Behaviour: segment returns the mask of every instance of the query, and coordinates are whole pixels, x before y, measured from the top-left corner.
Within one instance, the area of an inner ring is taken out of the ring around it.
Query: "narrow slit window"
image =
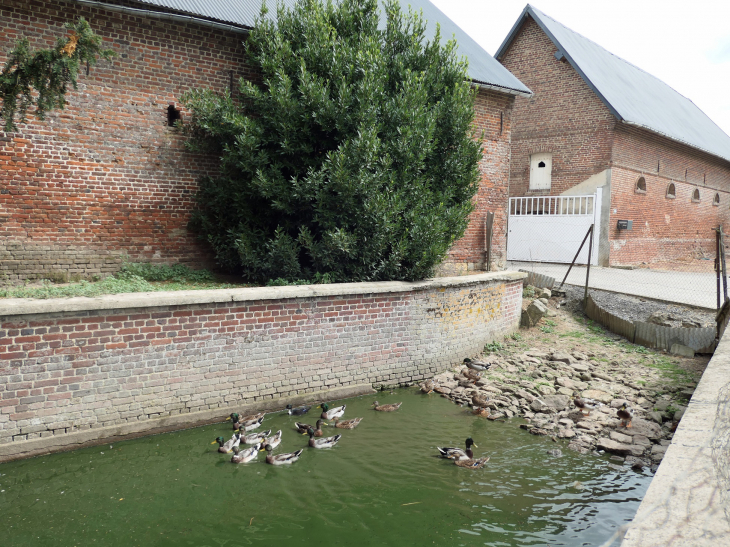
[[[635,187],[635,191],[638,193],[646,193],[646,182],[644,177],[640,177],[637,181]]]
[[[666,197],[669,199],[675,199],[676,197],[676,190],[675,185],[674,183],[670,183],[667,188]]]
[[[695,189],[692,194],[692,201],[695,202],[700,202],[700,193],[699,189]]]
[[[720,205],[720,197],[719,193],[716,193],[714,198],[713,201],[713,205],[718,206]]]
[[[179,110],[173,105],[169,105],[167,109],[167,126],[173,127],[176,121],[181,119],[181,115]]]

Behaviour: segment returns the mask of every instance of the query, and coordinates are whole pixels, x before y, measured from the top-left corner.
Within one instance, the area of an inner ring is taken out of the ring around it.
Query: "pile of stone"
[[[663,395],[657,396],[656,391],[634,383],[631,377],[621,373],[617,362],[607,364],[609,368],[613,365],[618,373],[610,375],[591,353],[529,350],[518,356],[487,358],[489,369],[478,379],[468,378],[469,368],[461,367],[434,377],[430,388],[460,405],[473,406],[475,397],[484,402],[490,419],[521,417],[528,421],[519,426],[533,434],[568,440],[568,448],[584,454],[608,452],[637,468],[656,465],[661,461],[675,429],[686,407],[683,403],[691,397],[693,384],[662,386]],[[616,413],[625,401],[633,411],[634,415],[630,428],[622,425]],[[594,400],[597,406],[586,415],[574,406],[573,397]]]
[[[555,313],[547,307],[552,294],[551,290],[546,288],[540,289],[532,289],[537,291],[537,296],[526,308],[522,310],[521,321],[521,326],[523,327],[530,328],[536,326],[544,316],[551,316]]]

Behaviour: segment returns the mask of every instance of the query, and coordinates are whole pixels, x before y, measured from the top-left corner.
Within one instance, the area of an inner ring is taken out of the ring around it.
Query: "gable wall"
[[[199,265],[210,261],[210,252],[186,229],[199,176],[215,171],[213,159],[185,153],[181,136],[167,125],[167,106],[177,103],[182,92],[199,86],[222,90],[229,85],[231,69],[236,77],[251,76],[243,66],[242,35],[200,26],[132,16],[60,1],[30,0],[3,0],[0,4],[0,56],[4,56],[19,37],[26,36],[34,48],[50,47],[64,33],[63,24],[83,15],[117,56],[110,62],[102,61],[91,69],[90,75],[80,74],[78,91],[69,90],[66,110],[51,112],[43,123],[32,117],[14,133],[0,133],[0,281],[40,278],[60,272],[85,276],[116,271],[123,255],[135,260],[179,261]]]
[[[517,97],[514,107],[510,180],[510,196],[543,195],[557,195],[609,167],[611,158],[612,132],[615,118],[569,63],[557,60],[554,56],[557,49],[549,38],[531,18],[527,20],[501,60],[502,64],[535,93],[531,98]],[[529,155],[537,152],[549,152],[553,154],[551,190],[529,191]]]

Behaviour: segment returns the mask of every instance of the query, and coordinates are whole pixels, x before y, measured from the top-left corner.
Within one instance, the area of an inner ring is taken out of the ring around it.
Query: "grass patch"
[[[521,341],[522,339],[522,335],[516,332],[514,332],[509,335],[509,338],[514,341]]]
[[[549,334],[554,332],[554,330],[553,326],[545,325],[540,327],[540,331],[546,334]]]
[[[502,343],[495,341],[488,343],[484,346],[484,352],[487,352],[492,353],[501,351],[504,349],[504,345]]]
[[[667,357],[661,356],[654,356],[646,365],[659,371],[661,375],[665,380],[669,380],[676,383],[685,382],[694,382],[696,379],[694,374],[681,368],[675,361]]]
[[[522,297],[525,298],[532,298],[535,296],[536,292],[535,287],[528,285],[523,288]]]
[[[102,295],[138,292],[149,292],[230,288],[244,286],[216,282],[212,273],[206,270],[193,270],[181,264],[170,266],[166,265],[140,264],[124,264],[121,270],[114,275],[98,281],[81,281],[65,285],[57,285],[49,280],[44,280],[38,287],[22,287],[0,288],[0,298],[30,298],[39,299],[81,297],[93,297]]]
[[[587,333],[580,331],[571,331],[559,334],[559,337],[564,337],[580,339],[585,337]]]

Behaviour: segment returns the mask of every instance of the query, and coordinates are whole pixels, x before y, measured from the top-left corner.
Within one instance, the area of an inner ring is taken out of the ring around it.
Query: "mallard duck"
[[[489,416],[490,412],[488,408],[488,405],[490,401],[489,397],[485,394],[478,391],[475,391],[472,396],[473,414],[481,416]]]
[[[229,419],[233,421],[233,426],[234,430],[239,430],[247,431],[255,429],[259,427],[264,419],[265,413],[263,413],[241,417],[236,413],[231,414],[227,420]]]
[[[598,402],[592,399],[586,399],[578,397],[574,397],[573,400],[574,405],[580,410],[583,415],[590,415],[591,410],[595,409],[599,406]],[[585,412],[587,409],[587,413]]]
[[[344,405],[330,409],[327,403],[323,403],[320,405],[323,411],[321,414],[321,418],[325,420],[330,420],[336,417],[342,417],[344,414],[347,405]]]
[[[298,416],[306,414],[310,409],[311,407],[304,406],[302,407],[294,408],[293,409],[291,404],[285,406],[287,410],[289,415],[296,415]]]
[[[470,382],[474,383],[481,379],[481,372],[467,368],[462,371],[463,376],[465,376]]]
[[[275,455],[271,454],[273,449],[270,445],[266,445],[265,450],[267,451],[266,462],[267,464],[276,465],[288,465],[293,463],[297,461],[301,455],[305,449],[300,449],[294,452],[290,453],[286,453]]]
[[[226,442],[223,437],[219,436],[210,444],[219,444],[218,452],[223,453],[230,453],[233,449],[239,445],[241,441],[240,434],[236,433]]]
[[[240,450],[239,447],[234,447],[233,451],[234,453],[231,459],[231,463],[246,463],[256,458],[260,449],[261,445],[259,442],[249,448],[244,450]]]
[[[321,429],[322,424],[327,425],[325,421],[320,418],[316,423],[316,427],[311,426],[311,425],[299,422],[295,422],[295,426],[298,432],[303,435],[307,434],[309,429],[315,429],[315,436],[320,437],[324,434]]]
[[[466,449],[462,449],[453,447],[437,447],[437,449],[440,453],[440,457],[444,458],[464,460],[473,459],[474,456],[470,446],[478,447],[474,443],[473,439],[471,437],[466,439],[465,443]]]
[[[469,358],[465,358],[463,362],[468,368],[480,372],[488,370],[493,364],[477,360],[473,360]]]
[[[360,422],[363,418],[360,417],[343,421],[339,421],[339,418],[335,417],[334,420],[334,427],[344,429],[354,429]]]
[[[267,436],[263,442],[262,441],[262,446],[271,446],[272,449],[277,447],[281,442],[282,435],[282,431],[280,429],[275,435],[271,436]]]
[[[461,460],[455,459],[454,464],[460,467],[472,469],[479,469],[483,467],[489,461],[490,457],[485,457],[478,459],[471,459]]]
[[[319,449],[324,448],[330,448],[336,445],[342,436],[339,434],[331,437],[319,438],[315,438],[315,430],[310,428],[308,432],[310,437],[309,442],[310,447]]]
[[[241,441],[242,443],[250,445],[258,443],[262,443],[267,436],[271,434],[271,429],[261,432],[257,432],[246,435],[241,435]]]
[[[380,405],[378,401],[374,401],[373,406],[375,411],[388,412],[395,411],[399,409],[402,404],[402,402],[392,404]]]
[[[435,387],[435,383],[432,379],[428,379],[420,384],[420,388],[423,393],[429,394],[433,392]]]
[[[624,402],[621,407],[617,411],[617,416],[621,421],[621,425],[625,426],[625,427],[630,429],[634,411]]]

